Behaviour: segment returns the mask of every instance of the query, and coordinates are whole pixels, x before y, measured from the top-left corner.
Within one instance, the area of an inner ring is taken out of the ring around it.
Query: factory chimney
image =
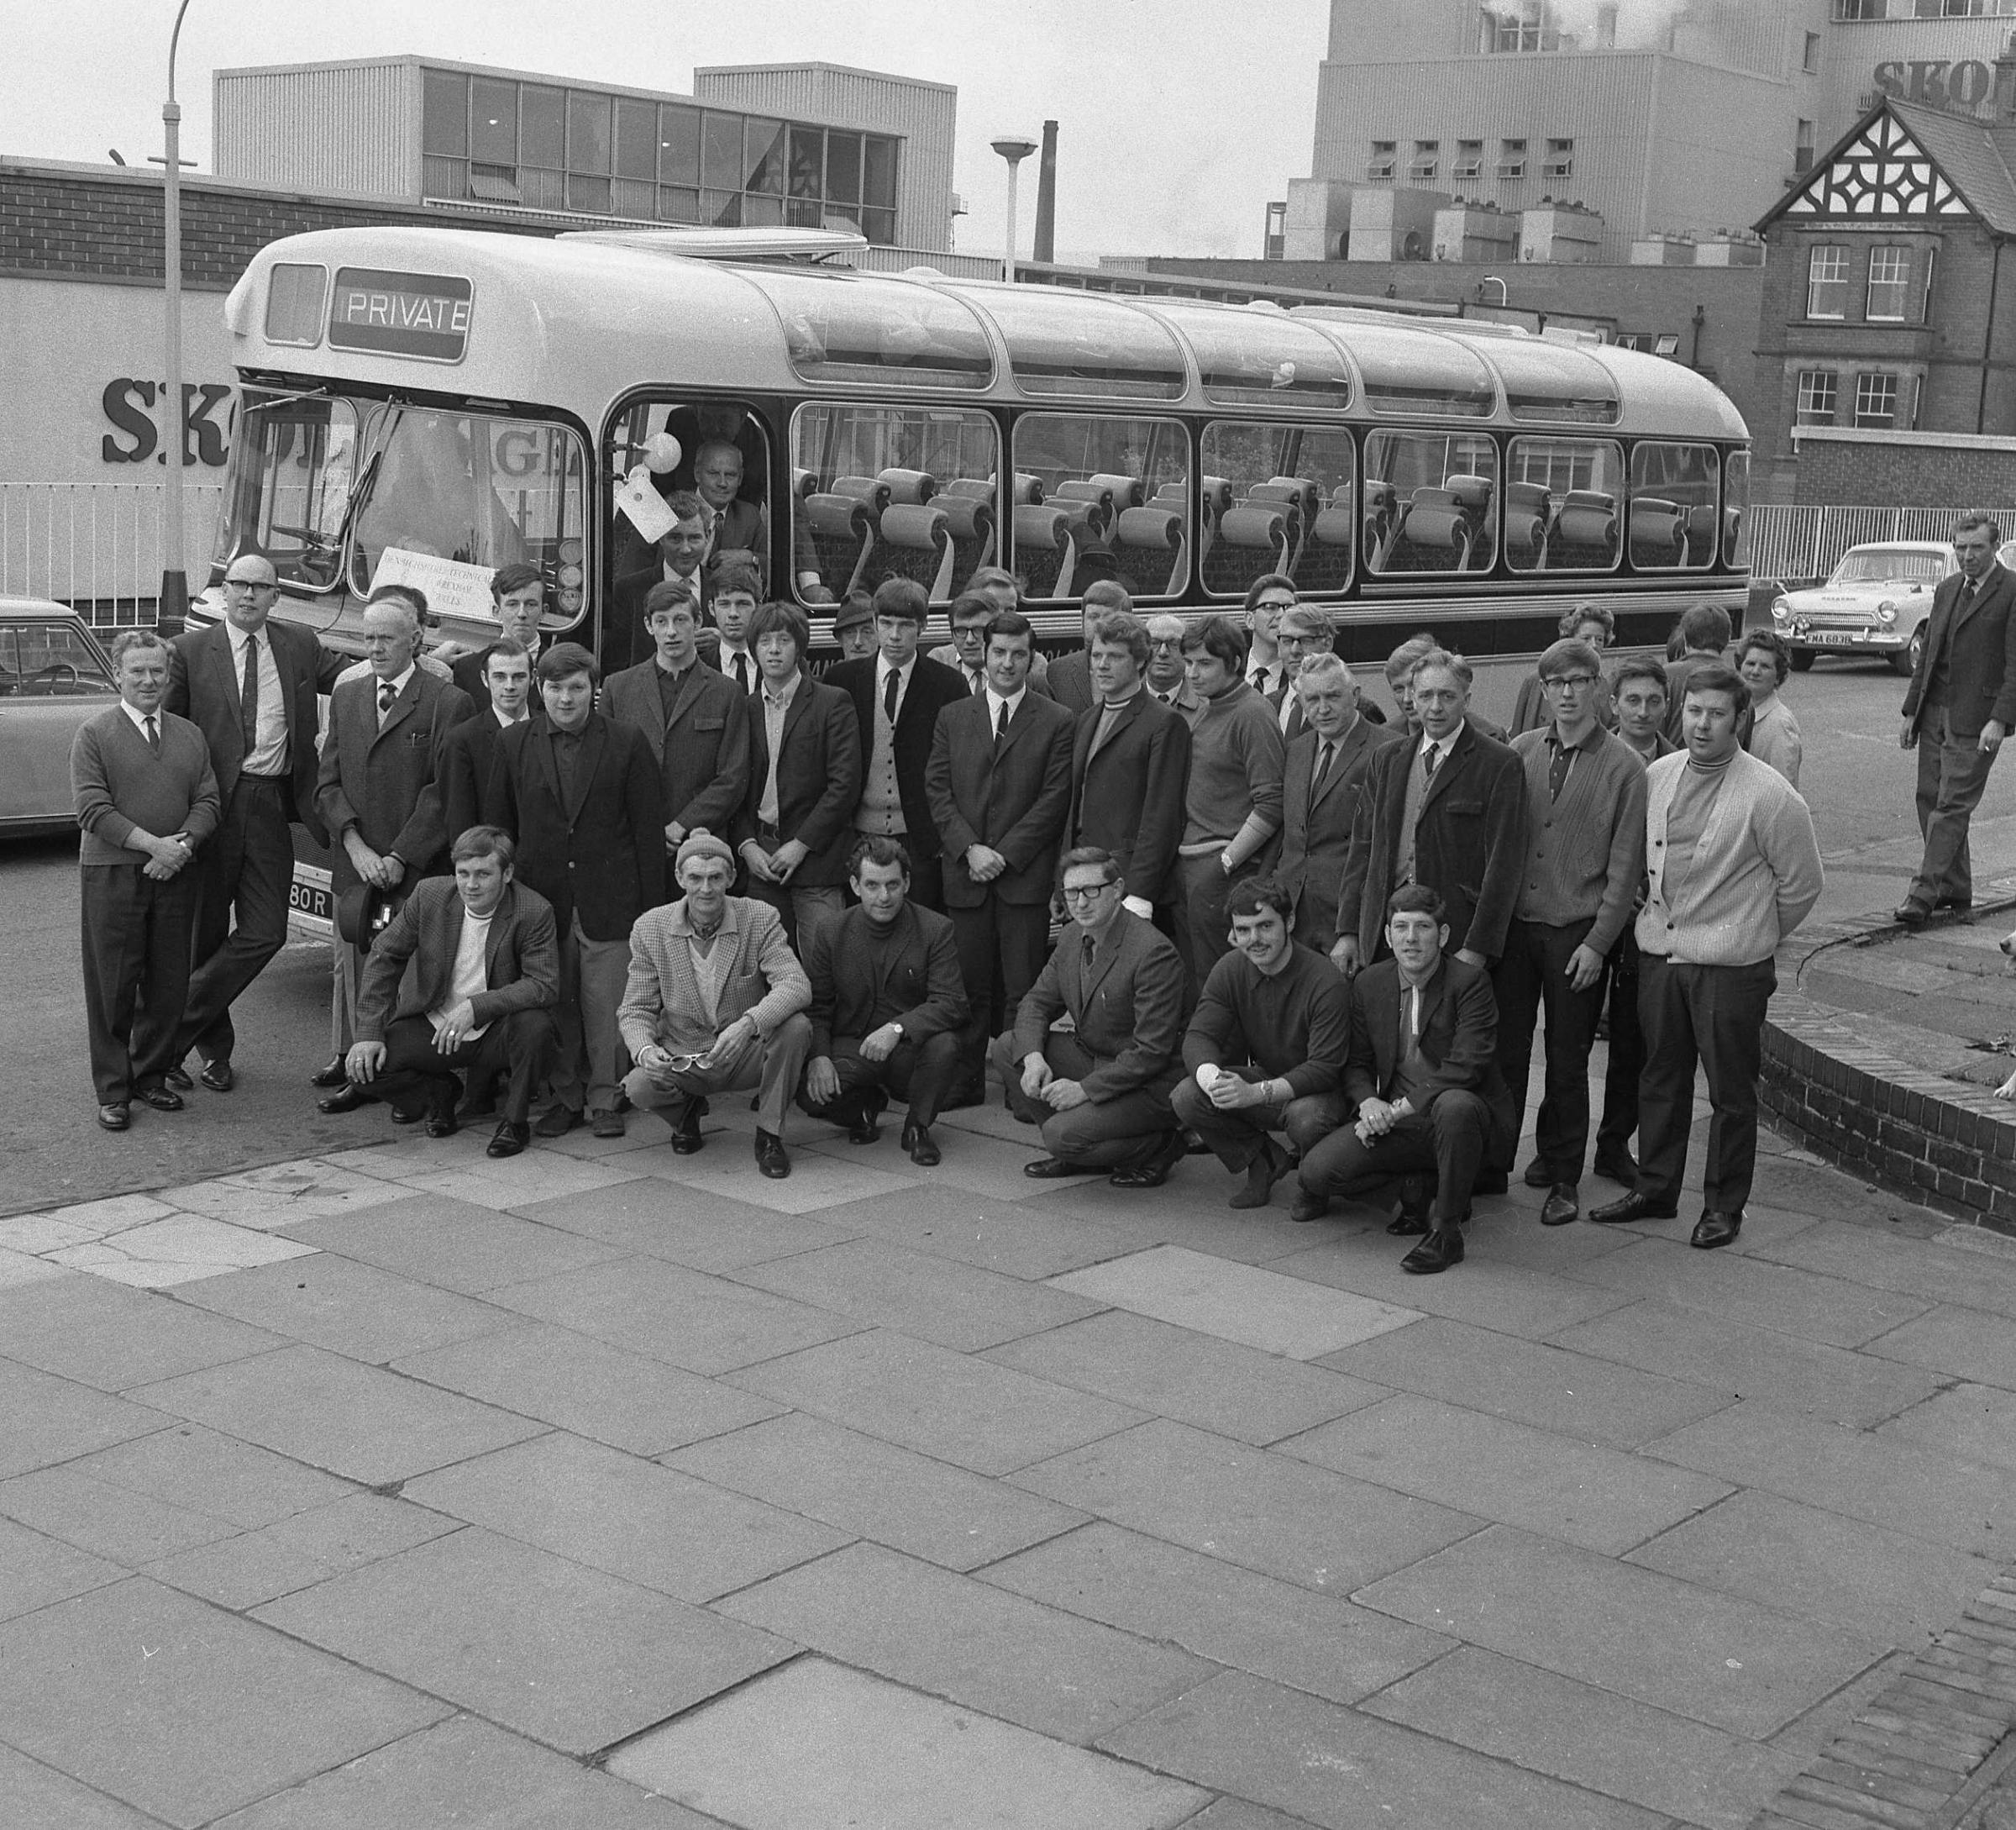
[[[1050,118],[1043,123],[1035,224],[1032,259],[1036,262],[1050,263],[1054,261],[1054,222],[1056,192],[1058,121]]]

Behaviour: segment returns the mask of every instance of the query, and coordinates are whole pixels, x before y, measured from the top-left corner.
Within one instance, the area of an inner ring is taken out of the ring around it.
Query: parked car
[[[1855,546],[1844,555],[1824,585],[1781,595],[1772,603],[1772,626],[1789,644],[1793,669],[1805,671],[1820,654],[1849,654],[1882,656],[1899,673],[1909,675],[1916,665],[1936,586],[1958,567],[1951,546],[1935,541],[1899,541]]]
[[[75,827],[75,813],[69,764],[72,739],[78,727],[118,700],[108,657],[85,623],[64,605],[40,599],[0,597],[0,837]]]

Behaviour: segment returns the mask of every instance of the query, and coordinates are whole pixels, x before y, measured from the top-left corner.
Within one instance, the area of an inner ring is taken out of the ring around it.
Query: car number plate
[[[1804,639],[1816,645],[1846,645],[1865,639],[1860,633],[1845,631],[1809,631]]]

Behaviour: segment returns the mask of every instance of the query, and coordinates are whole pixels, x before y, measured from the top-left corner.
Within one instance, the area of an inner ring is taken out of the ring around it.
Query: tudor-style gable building
[[[1760,395],[1777,403],[1767,422],[1751,424],[1759,500],[1812,499],[1796,485],[1803,429],[1854,429],[1873,434],[2016,434],[2016,129],[1888,99],[1865,116],[1757,225],[1768,245],[1757,367]]]

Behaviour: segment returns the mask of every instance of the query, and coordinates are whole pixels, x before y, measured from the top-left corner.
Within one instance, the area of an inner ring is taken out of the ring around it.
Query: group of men
[[[1158,1186],[1188,1149],[1209,1149],[1238,1178],[1234,1207],[1263,1207],[1292,1172],[1296,1219],[1394,1182],[1413,1272],[1460,1262],[1473,1194],[1504,1186],[1542,1020],[1546,1086],[1528,1181],[1546,1188],[1544,1223],[1575,1220],[1590,1136],[1588,1060],[1609,995],[1612,1067],[1594,1166],[1630,1190],[1588,1217],[1614,1223],[1676,1212],[1698,1056],[1714,1109],[1701,1247],[1736,1236],[1754,1160],[1757,1053],[1774,950],[1818,897],[1820,867],[1804,802],[1737,742],[1749,689],[1712,659],[1688,669],[1673,749],[1666,673],[1634,660],[1604,678],[1598,627],[1571,621],[1538,668],[1541,723],[1510,739],[1469,711],[1470,665],[1421,635],[1394,655],[1392,718],[1362,698],[1328,616],[1278,576],[1256,581],[1241,613],[1140,618],[1111,583],[1087,591],[1082,649],[1044,665],[1010,575],[984,571],[951,606],[951,643],[922,653],[930,605],[921,585],[895,578],[837,611],[846,658],[813,678],[805,613],[760,598],[757,570],[731,551],[709,568],[705,597],[684,577],[643,576],[633,609],[651,653],[606,679],[587,649],[542,638],[539,575],[512,565],[496,575],[498,639],[449,666],[421,651],[427,605],[411,587],[384,587],[365,609],[365,665],[346,670],[304,633],[270,619],[277,580],[256,555],[228,569],[225,623],[178,639],[121,639],[121,706],[79,739],[87,970],[101,1123],[123,1128],[133,1100],[171,1111],[196,1077],[218,1092],[234,1084],[230,1006],[284,940],[292,819],[330,843],[341,921],[323,1111],[382,1101],[437,1136],[494,1111],[496,1156],[582,1125],[620,1136],[629,1107],[656,1109],[681,1153],[702,1149],[710,1096],[753,1091],[757,1166],[781,1177],[793,1105],[872,1144],[890,1099],[905,1102],[904,1149],[935,1164],[938,1113],[984,1097],[990,1060],[1011,1112],[1041,1129],[1037,1180],[1103,1172],[1121,1187]],[[314,694],[331,691],[327,739],[316,749]]]

